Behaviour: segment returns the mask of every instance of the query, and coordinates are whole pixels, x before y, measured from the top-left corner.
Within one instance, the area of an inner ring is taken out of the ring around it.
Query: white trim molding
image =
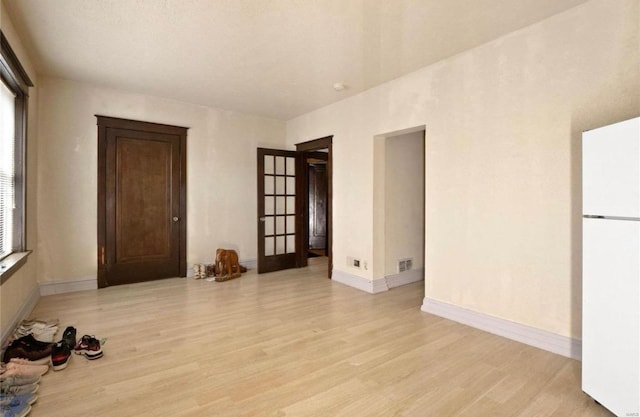
[[[421,268],[405,272],[391,275],[381,278],[371,280],[339,270],[333,270],[332,275],[332,279],[338,282],[369,293],[374,294],[387,291],[392,288],[424,280],[424,268]]]
[[[240,260],[239,263],[242,267],[243,266],[249,270],[253,269],[257,269],[257,259],[248,259],[246,260]],[[193,278],[194,274],[193,267],[196,264],[189,264],[187,268],[187,275],[186,273],[187,278]],[[208,262],[203,262],[198,264],[210,264],[210,265],[215,263],[215,261],[206,261]]]
[[[388,291],[387,281],[383,277],[382,279],[370,280],[366,278],[358,276],[339,270],[334,269],[332,273],[332,280],[372,294]]]
[[[385,276],[386,283],[389,289],[409,284],[415,282],[424,281],[424,268],[417,269],[413,269],[405,272],[389,275]]]
[[[19,310],[14,315],[5,328],[3,328],[0,337],[0,346],[5,346],[6,341],[13,333],[22,320],[28,318],[40,299],[40,291],[38,286],[36,285],[29,294]]]
[[[97,277],[87,277],[79,280],[62,281],[44,282],[39,284],[41,296],[45,296],[87,290],[95,290],[98,288],[97,283]]]
[[[257,269],[257,259],[248,259],[246,260],[240,260],[239,262],[240,264],[248,269]]]
[[[575,339],[507,320],[499,318],[433,299],[425,297],[421,309],[423,311],[501,336],[567,357],[581,361],[582,351],[581,341]]]

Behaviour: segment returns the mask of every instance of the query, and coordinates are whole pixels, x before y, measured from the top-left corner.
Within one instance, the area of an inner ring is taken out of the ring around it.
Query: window
[[[28,88],[33,85],[4,36],[3,32],[0,32],[0,157],[0,260],[15,252],[25,251],[25,152]]]
[[[11,90],[2,82],[0,85],[0,259],[11,253],[13,249],[13,211],[15,207],[14,153],[15,143],[15,96]]]

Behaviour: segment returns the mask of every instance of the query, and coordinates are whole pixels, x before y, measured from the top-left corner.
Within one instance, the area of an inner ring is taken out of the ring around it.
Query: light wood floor
[[[424,294],[422,282],[371,295],[326,279],[326,262],[309,267],[258,276],[253,270],[235,280],[219,283],[188,279],[174,279],[82,292],[43,297],[31,317],[60,319],[62,331],[66,325],[74,325],[80,333],[107,339],[104,358],[93,361],[74,355],[67,368],[59,372],[49,371],[43,378],[31,417],[253,416],[257,417],[296,416],[358,417],[363,416],[558,416],[611,416],[580,391],[580,363],[419,311]]]

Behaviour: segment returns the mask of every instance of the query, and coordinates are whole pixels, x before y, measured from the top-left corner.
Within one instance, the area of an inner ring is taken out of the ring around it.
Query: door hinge
[[[105,265],[105,249],[104,245],[101,249],[101,256],[100,254],[101,261],[101,265]]]

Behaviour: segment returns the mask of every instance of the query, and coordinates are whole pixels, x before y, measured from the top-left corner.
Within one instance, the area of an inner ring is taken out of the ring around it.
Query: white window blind
[[[15,96],[11,90],[2,82],[0,82],[0,259],[11,253],[13,241],[13,214],[15,206],[15,177],[14,160],[15,138]]]

